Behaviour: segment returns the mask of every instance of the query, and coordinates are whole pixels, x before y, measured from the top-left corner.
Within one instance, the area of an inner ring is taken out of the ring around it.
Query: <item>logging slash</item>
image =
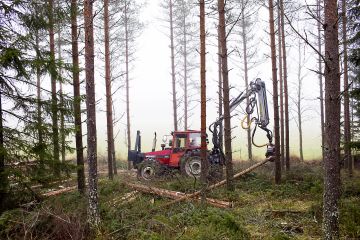
[[[238,173],[233,176],[233,179],[236,179],[250,172],[266,163],[266,162],[271,161],[273,160],[271,156],[270,158],[267,158],[263,161],[253,165],[250,167]],[[164,207],[183,201],[188,200],[193,198],[197,198],[201,195],[202,191],[202,189],[191,194],[185,195],[172,201],[168,203],[163,206]],[[212,185],[211,185],[205,189],[207,191],[218,187],[223,185],[227,183],[226,179],[219,182]]]
[[[125,183],[127,186],[138,191],[153,194],[172,199],[179,199],[184,197],[188,197],[190,198],[192,194],[188,194],[181,192],[173,191],[165,189],[158,188],[146,185],[130,183]],[[206,202],[211,205],[220,208],[232,208],[234,203],[225,201],[210,198],[206,198]],[[195,196],[192,198],[198,201],[202,201],[201,200],[200,196]]]

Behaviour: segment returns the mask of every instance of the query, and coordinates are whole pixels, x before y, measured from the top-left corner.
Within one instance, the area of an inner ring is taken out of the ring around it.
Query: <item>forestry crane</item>
[[[130,150],[128,154],[128,160],[132,161],[133,165],[138,171],[138,178],[146,180],[150,180],[155,176],[160,175],[169,169],[178,169],[185,175],[195,177],[199,177],[201,172],[201,160],[200,156],[201,132],[196,130],[174,131],[169,135],[165,135],[163,139],[162,150],[155,152],[156,136],[156,132],[155,135],[151,152],[141,153],[141,140],[140,131],[137,131],[136,141],[134,150]],[[255,124],[252,134],[252,142],[255,147],[267,147],[265,155],[271,162],[274,159],[275,147],[272,142],[273,134],[267,127],[269,123],[269,117],[265,83],[259,78],[254,81],[251,81],[244,91],[231,101],[230,106],[230,113],[234,111],[244,100],[249,99],[246,109],[246,115],[241,124],[244,129],[250,128],[251,123]],[[209,126],[209,130],[212,134],[212,139],[213,147],[211,151],[208,151],[208,160],[212,169],[222,169],[222,166],[225,162],[225,156],[220,145],[221,137],[219,134],[220,128],[225,116],[220,116],[216,121]],[[268,139],[268,143],[263,145],[258,145],[254,142],[254,138],[257,128],[264,130]],[[250,118],[250,122],[245,121]],[[168,147],[165,146],[167,141]]]

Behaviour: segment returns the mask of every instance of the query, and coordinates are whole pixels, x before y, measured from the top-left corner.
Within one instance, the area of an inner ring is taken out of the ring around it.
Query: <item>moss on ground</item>
[[[114,180],[100,179],[99,184],[99,193],[100,211],[102,222],[97,231],[90,231],[86,222],[86,209],[87,199],[76,193],[69,193],[50,198],[40,204],[10,211],[3,213],[0,218],[0,239],[34,238],[39,239],[63,239],[72,237],[74,239],[223,239],[321,239],[322,197],[323,186],[321,165],[313,163],[295,165],[284,177],[281,185],[273,184],[272,167],[271,163],[237,180],[235,192],[228,192],[224,187],[216,189],[207,193],[209,197],[233,202],[235,207],[231,209],[219,209],[194,202],[185,202],[172,205],[166,208],[161,207],[170,200],[147,194],[136,193],[135,198],[126,203],[122,198],[133,191],[121,183],[129,181],[128,177],[119,176]],[[340,222],[342,238],[360,238],[360,175],[357,171],[350,180],[344,173],[343,180],[343,194],[340,204],[341,213]],[[182,177],[175,173],[170,176],[165,177],[151,183],[152,185],[182,192],[192,192],[200,188],[199,182],[192,179]]]

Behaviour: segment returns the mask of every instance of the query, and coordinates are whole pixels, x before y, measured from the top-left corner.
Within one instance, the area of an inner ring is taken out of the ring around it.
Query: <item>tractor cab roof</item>
[[[172,136],[175,132],[175,134],[180,133],[201,133],[201,131],[199,130],[186,130],[182,131],[173,131],[172,134]]]

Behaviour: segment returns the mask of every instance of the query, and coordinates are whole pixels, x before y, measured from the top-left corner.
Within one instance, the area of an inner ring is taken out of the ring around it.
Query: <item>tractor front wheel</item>
[[[141,180],[149,181],[153,179],[158,175],[160,169],[160,165],[156,160],[152,160],[152,159],[150,160],[146,160],[139,164],[137,175],[138,179]]]
[[[182,174],[183,174],[186,176],[199,178],[201,174],[201,158],[198,156],[187,156],[182,159],[180,169]]]

